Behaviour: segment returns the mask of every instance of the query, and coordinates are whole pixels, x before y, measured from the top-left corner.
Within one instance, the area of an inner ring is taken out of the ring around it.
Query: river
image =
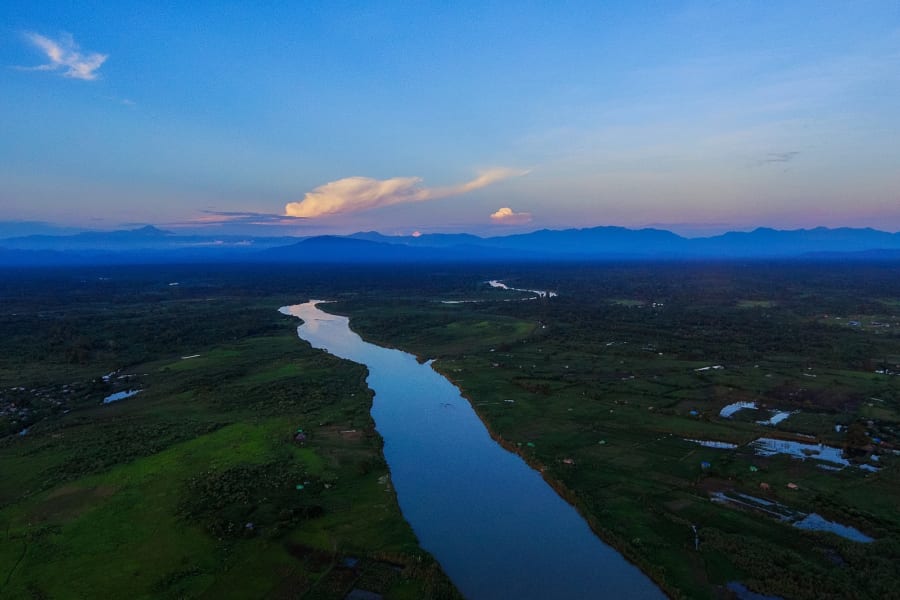
[[[603,598],[655,599],[666,598],[650,579],[594,534],[582,517],[518,456],[497,445],[460,391],[428,364],[420,364],[412,354],[367,343],[349,329],[349,318],[321,312],[314,301],[281,308],[281,312],[304,320],[298,328],[299,337],[332,354],[368,366],[368,385],[375,393],[371,414],[384,441],[384,453],[403,514],[414,530],[422,547],[431,553],[464,596],[472,600],[490,599]]]

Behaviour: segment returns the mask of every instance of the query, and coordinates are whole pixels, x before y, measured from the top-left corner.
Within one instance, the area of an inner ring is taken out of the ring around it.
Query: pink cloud
[[[327,183],[305,194],[303,200],[289,203],[285,207],[285,214],[289,216],[313,218],[329,215],[346,214],[381,207],[405,203],[420,202],[455,196],[479,189],[511,177],[525,175],[527,171],[504,168],[495,168],[483,172],[473,180],[452,186],[439,188],[429,188],[421,186],[422,179],[417,177],[402,177],[380,180],[364,177],[350,177]]]
[[[490,215],[490,219],[496,224],[507,225],[518,225],[530,222],[532,219],[531,213],[523,212],[514,212],[510,207],[503,207]]]

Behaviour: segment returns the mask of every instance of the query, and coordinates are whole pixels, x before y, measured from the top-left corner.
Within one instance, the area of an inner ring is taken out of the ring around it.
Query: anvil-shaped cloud
[[[288,203],[285,207],[286,216],[313,218],[330,215],[344,214],[397,204],[433,200],[462,194],[479,189],[511,177],[526,175],[528,171],[505,168],[494,168],[480,173],[478,177],[468,182],[452,186],[439,188],[429,188],[420,186],[422,179],[417,177],[398,177],[384,180],[380,180],[364,177],[350,177],[327,183],[307,193],[301,201]]]

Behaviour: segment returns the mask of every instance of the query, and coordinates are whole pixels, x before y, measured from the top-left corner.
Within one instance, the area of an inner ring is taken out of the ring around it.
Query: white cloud
[[[503,207],[490,215],[490,219],[496,224],[511,225],[516,225],[528,223],[532,220],[531,214],[526,212],[514,212],[510,207]]]
[[[483,172],[473,180],[458,185],[440,188],[429,188],[420,186],[422,179],[417,177],[400,177],[383,180],[361,177],[350,177],[327,183],[307,193],[301,201],[288,203],[285,207],[285,214],[289,216],[302,217],[315,217],[351,213],[386,206],[404,203],[419,202],[455,196],[479,189],[511,177],[524,175],[529,172],[505,168],[495,168]]]
[[[50,63],[33,67],[26,67],[22,69],[29,70],[54,71],[63,70],[62,75],[71,78],[91,81],[96,80],[99,76],[98,70],[107,59],[108,55],[93,52],[85,54],[81,53],[79,47],[74,41],[70,34],[64,34],[57,40],[35,33],[30,32],[25,34],[26,39],[45,54]]]

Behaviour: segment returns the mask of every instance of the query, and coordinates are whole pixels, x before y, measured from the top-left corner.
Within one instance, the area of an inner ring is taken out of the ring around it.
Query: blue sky
[[[900,4],[893,2],[597,2],[401,3],[339,2],[232,3],[48,2],[12,0],[0,4],[0,221],[40,221],[68,227],[112,228],[151,223],[172,229],[264,233],[470,231],[483,234],[590,225],[663,226],[691,234],[757,227],[868,226],[900,231]]]

